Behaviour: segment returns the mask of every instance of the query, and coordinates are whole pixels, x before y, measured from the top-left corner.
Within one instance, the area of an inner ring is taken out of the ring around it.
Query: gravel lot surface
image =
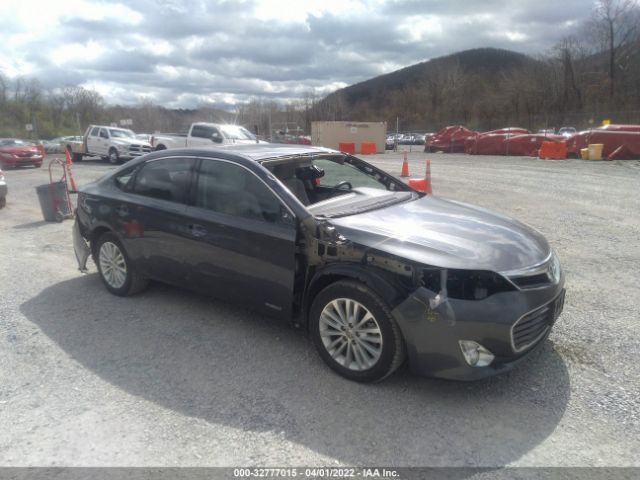
[[[358,385],[336,376],[320,361],[305,333],[251,312],[157,283],[140,295],[124,299],[108,294],[93,267],[88,275],[78,273],[71,245],[71,220],[59,224],[42,221],[34,186],[49,182],[47,170],[26,168],[5,172],[9,186],[8,204],[0,216],[0,465],[169,466],[225,465],[292,466],[316,465],[465,466],[538,465],[569,466],[640,465],[640,374],[639,349],[640,279],[640,162],[544,161],[528,158],[430,154],[434,194],[480,205],[518,218],[542,231],[557,250],[568,278],[565,309],[544,348],[509,374],[473,383],[460,383],[414,377],[404,369],[379,385]],[[85,184],[113,167],[91,159],[73,166],[77,183]],[[388,153],[367,158],[392,173],[400,174],[401,154]],[[411,174],[423,174],[425,153],[409,153]]]

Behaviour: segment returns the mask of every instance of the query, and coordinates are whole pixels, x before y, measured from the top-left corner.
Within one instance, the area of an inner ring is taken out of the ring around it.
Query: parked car
[[[103,160],[108,161],[113,164],[117,164],[145,154],[151,152],[152,148],[148,142],[136,138],[134,132],[128,129],[96,125],[89,125],[81,142],[73,141],[68,141],[64,142],[64,148],[70,152],[74,162],[82,161],[84,156],[100,156]]]
[[[558,134],[566,137],[570,137],[575,134],[577,133],[577,132],[576,128],[572,127],[561,127],[558,132]]]
[[[4,173],[0,169],[0,209],[4,208],[6,205],[6,199],[8,191],[8,189]]]
[[[424,145],[426,136],[425,134],[414,134],[413,136],[413,140],[412,144],[415,145]]]
[[[82,142],[83,138],[82,136],[63,136],[61,137],[57,137],[53,139],[44,141],[43,144],[45,148],[46,153],[63,153],[65,146],[67,142]]]
[[[325,148],[294,145],[252,145],[160,151],[138,158],[94,182],[80,188],[76,222],[73,230],[74,248],[82,272],[91,254],[107,291],[119,296],[131,295],[144,289],[150,279],[200,291],[291,321],[307,329],[323,360],[339,374],[356,381],[377,381],[392,373],[407,358],[413,372],[452,379],[475,379],[505,371],[543,344],[564,304],[564,279],[557,256],[540,233],[513,219],[474,206],[421,193],[383,171],[355,157]]]
[[[42,166],[43,159],[42,148],[31,141],[12,138],[2,138],[0,141],[0,166],[5,168],[29,165],[39,168]]]
[[[413,144],[413,134],[411,133],[404,133],[406,134],[401,134],[399,138],[398,139],[398,143],[402,145],[406,145]]]
[[[394,135],[388,135],[386,138],[385,145],[385,149],[388,150],[393,150],[395,147],[396,140]]]
[[[239,125],[197,122],[192,124],[187,134],[169,134],[161,133],[152,135],[151,144],[155,150],[163,150],[171,148],[179,148],[197,146],[208,146],[228,144],[240,144],[267,143],[257,139],[255,135],[245,128]]]

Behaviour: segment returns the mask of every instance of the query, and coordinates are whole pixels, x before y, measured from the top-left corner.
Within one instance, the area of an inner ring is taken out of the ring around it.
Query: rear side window
[[[101,130],[100,128],[99,136],[102,138],[109,138],[108,134],[106,129],[102,128]]]
[[[195,160],[186,158],[171,158],[151,161],[147,162],[136,175],[133,188],[133,193],[153,198],[179,203],[187,203],[189,183]]]
[[[217,160],[203,159],[198,176],[196,191],[196,206],[217,212],[245,218],[277,223],[281,217],[282,202],[276,196],[261,180],[248,170],[236,164]]]

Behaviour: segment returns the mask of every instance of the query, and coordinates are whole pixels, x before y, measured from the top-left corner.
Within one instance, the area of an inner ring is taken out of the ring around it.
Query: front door
[[[295,267],[295,245],[297,229],[293,215],[276,195],[265,185],[261,179],[247,168],[230,161],[203,158],[198,169],[192,205],[187,208],[188,226],[192,240],[187,259],[188,281],[192,287],[223,299],[229,299],[279,317],[290,317],[292,304]]]

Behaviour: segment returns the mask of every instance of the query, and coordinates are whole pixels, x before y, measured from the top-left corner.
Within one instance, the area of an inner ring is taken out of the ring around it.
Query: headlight
[[[550,278],[554,284],[558,284],[560,282],[561,274],[561,267],[559,259],[554,250],[552,253],[552,258],[549,264],[549,269],[548,274]]]
[[[517,290],[514,286],[500,275],[494,272],[486,271],[435,268],[431,269],[427,268],[423,270],[422,281],[423,286],[428,289],[435,292],[440,292],[446,289],[447,296],[451,298],[467,300],[481,300],[497,293]]]

